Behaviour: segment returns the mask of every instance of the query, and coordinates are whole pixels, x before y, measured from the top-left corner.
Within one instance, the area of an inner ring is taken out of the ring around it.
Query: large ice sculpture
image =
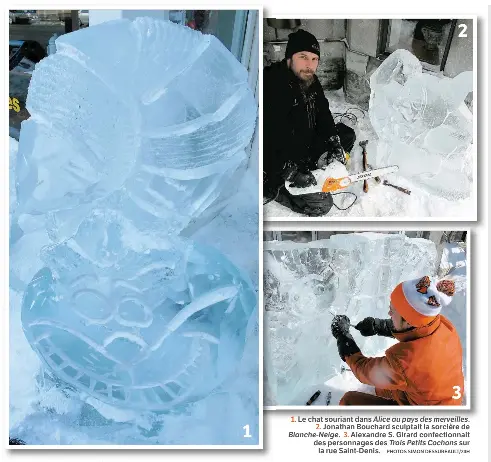
[[[219,252],[181,237],[213,217],[234,195],[247,160],[245,151],[254,130],[257,106],[247,83],[247,71],[217,39],[169,22],[140,18],[133,21],[117,20],[67,34],[57,39],[57,52],[40,62],[33,73],[27,103],[31,118],[23,122],[16,162],[10,173],[16,177],[16,195],[11,190],[11,289],[23,293],[21,315],[24,334],[56,383],[88,402],[101,401],[113,407],[145,411],[183,411],[182,405],[208,397],[215,391],[223,391],[239,368],[246,369],[241,361],[252,347],[245,345],[248,327],[257,321],[256,293],[247,277]],[[255,389],[246,392],[254,404]]]
[[[114,406],[141,410],[162,411],[204,397],[233,374],[243,353],[247,323],[255,306],[255,293],[249,281],[222,255],[213,249],[198,246],[190,241],[172,239],[156,248],[140,252],[131,249],[115,254],[109,267],[104,257],[99,265],[89,256],[80,251],[79,243],[72,240],[46,249],[42,256],[45,266],[35,276],[25,292],[22,304],[22,323],[27,339],[46,365],[56,376],[76,389]]]
[[[122,19],[101,24],[59,37],[56,41],[57,52],[40,62],[33,73],[26,105],[32,117],[22,124],[17,168],[19,213],[45,217],[52,240],[59,242],[70,237],[94,206],[121,210],[140,229],[156,228],[163,232],[179,233],[196,220],[202,223],[214,216],[236,191],[247,162],[245,151],[254,131],[257,105],[249,88],[247,71],[216,37],[165,21],[140,18],[133,21]]]
[[[468,94],[473,91],[473,74],[469,71],[461,73],[454,78],[440,77],[423,72],[421,64],[417,58],[408,51],[400,49],[392,53],[371,76],[370,81],[371,90],[369,116],[372,124],[380,140],[377,149],[377,165],[399,165],[399,173],[423,185],[434,193],[453,199],[468,197],[471,192],[473,158],[471,148],[473,137],[473,118],[464,101]]]
[[[303,405],[311,394],[311,387],[322,384],[339,372],[341,364],[337,350],[337,344],[330,331],[333,314],[345,314],[355,323],[368,316],[388,318],[389,297],[392,290],[399,282],[425,274],[435,274],[436,249],[434,243],[424,239],[411,238],[398,234],[361,233],[357,234],[336,234],[327,239],[304,243],[270,241],[264,243],[264,256],[265,352],[266,388],[273,405]],[[359,346],[365,354],[374,355],[384,348],[389,340],[379,337],[363,338],[352,329]]]

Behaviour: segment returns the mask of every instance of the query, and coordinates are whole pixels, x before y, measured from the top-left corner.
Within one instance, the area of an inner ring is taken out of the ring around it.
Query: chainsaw
[[[389,174],[398,171],[399,167],[395,165],[386,167],[362,172],[338,178],[332,177],[326,177],[326,172],[321,169],[316,170],[312,172],[316,180],[317,184],[306,187],[298,187],[290,186],[290,181],[285,181],[285,188],[293,195],[298,195],[323,192],[330,193],[345,189],[353,183]]]

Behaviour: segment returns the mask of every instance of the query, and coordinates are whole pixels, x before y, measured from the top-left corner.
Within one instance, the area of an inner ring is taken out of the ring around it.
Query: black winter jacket
[[[338,134],[326,97],[317,76],[307,91],[314,106],[314,121],[309,123],[309,113],[296,76],[287,66],[286,59],[263,69],[263,158],[264,172],[269,182],[279,185],[283,182],[282,175],[285,164],[290,161],[300,167],[300,171],[308,171],[317,168],[316,163],[320,156],[329,150],[329,138]]]

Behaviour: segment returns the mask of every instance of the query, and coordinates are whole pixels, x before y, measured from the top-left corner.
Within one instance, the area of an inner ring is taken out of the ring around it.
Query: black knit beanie
[[[289,38],[286,49],[285,58],[287,59],[291,58],[293,54],[304,51],[314,53],[320,57],[320,50],[319,43],[315,37],[315,36],[304,30],[300,29],[293,33],[289,34]]]

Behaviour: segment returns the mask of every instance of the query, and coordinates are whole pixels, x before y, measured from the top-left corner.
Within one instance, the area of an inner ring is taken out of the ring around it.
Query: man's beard
[[[314,72],[310,72],[308,73],[304,71],[294,71],[291,65],[289,69],[293,72],[297,79],[301,88],[306,89],[310,87],[310,86],[314,81]]]

